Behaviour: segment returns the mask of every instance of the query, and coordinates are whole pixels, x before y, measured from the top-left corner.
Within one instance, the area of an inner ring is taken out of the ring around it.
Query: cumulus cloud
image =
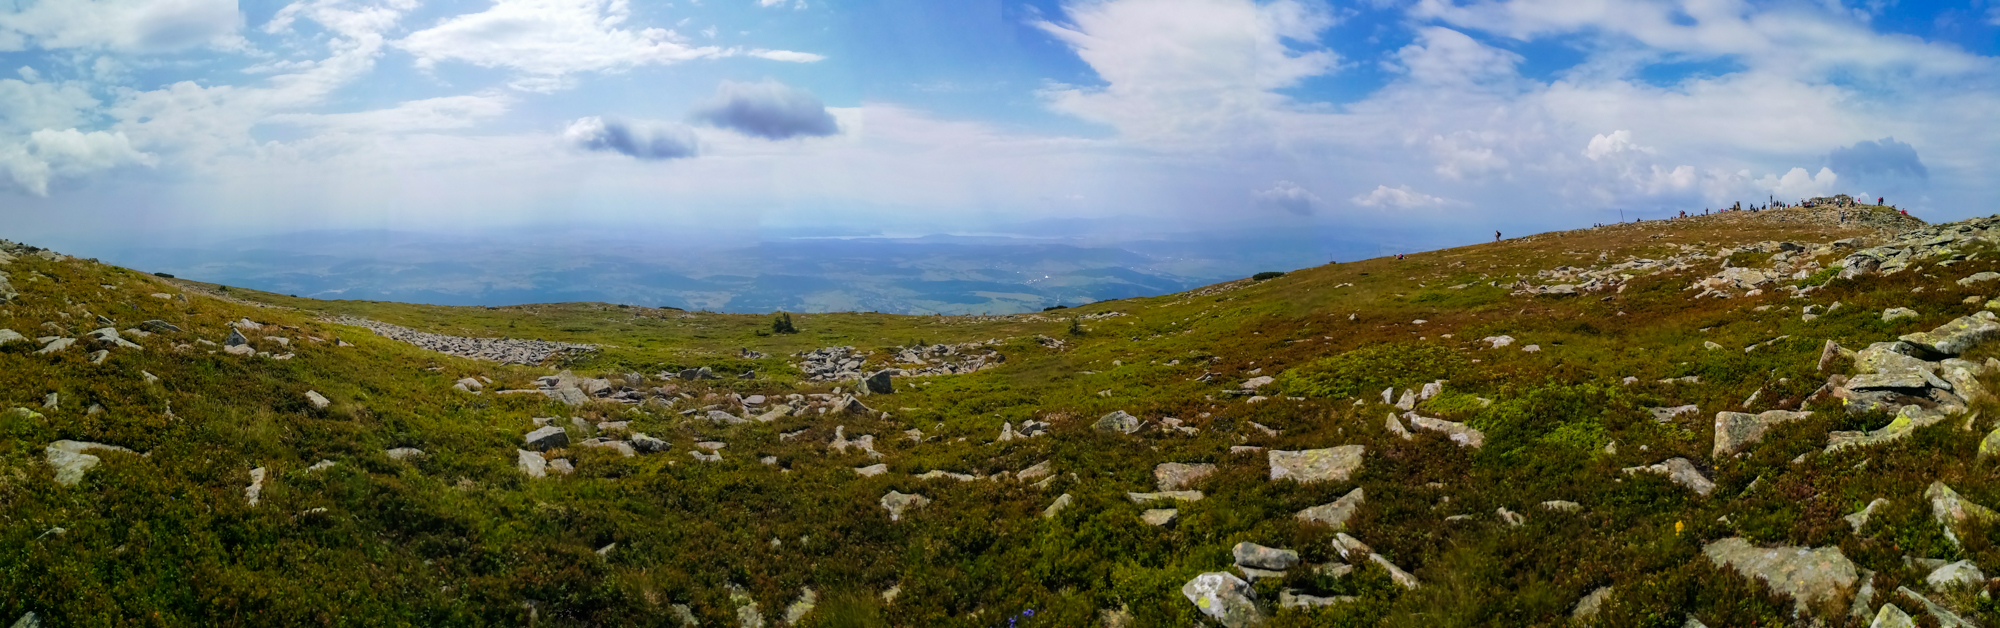
[[[0,131],[23,133],[49,128],[68,128],[83,125],[90,112],[100,104],[81,84],[69,83],[31,82],[11,79],[0,80]]]
[[[757,83],[742,83],[724,81],[713,98],[697,107],[691,117],[703,123],[770,140],[782,140],[797,137],[816,137],[833,135],[840,132],[839,124],[817,97],[808,92],[770,80]]]
[[[1860,141],[1848,147],[1836,148],[1827,155],[1828,166],[1835,172],[1855,176],[1884,174],[1922,179],[1928,179],[1928,170],[1919,158],[1916,149],[1911,145],[1889,137],[1878,141]]]
[[[1757,180],[1755,184],[1781,199],[1806,198],[1831,195],[1838,192],[1839,175],[1827,168],[1822,168],[1816,173],[1810,173],[1803,168],[1794,168],[1783,175],[1767,175]]]
[[[1654,153],[1652,148],[1639,145],[1632,140],[1632,133],[1627,130],[1616,130],[1609,134],[1600,134],[1593,136],[1583,151],[1583,155],[1593,161],[1599,161],[1621,155],[1633,153]]]
[[[1447,199],[1418,192],[1405,185],[1392,188],[1385,185],[1379,185],[1376,189],[1366,194],[1354,196],[1351,200],[1355,204],[1366,207],[1375,207],[1409,209],[1443,206],[1454,203]]]
[[[22,144],[0,147],[0,167],[4,167],[18,187],[38,196],[47,196],[49,184],[57,177],[75,177],[127,165],[155,165],[154,156],[135,150],[124,134],[98,131],[85,133],[72,128],[60,131],[47,129],[34,132]]]
[[[0,51],[31,46],[45,49],[100,48],[144,52],[169,51],[198,45],[233,41],[243,22],[235,0],[26,0],[0,6]]]
[[[497,0],[486,11],[447,18],[433,27],[410,34],[394,44],[416,57],[418,66],[425,69],[450,60],[490,68],[507,68],[522,74],[511,86],[526,91],[550,92],[573,85],[563,78],[578,73],[623,71],[635,67],[735,55],[741,51],[714,46],[696,46],[671,29],[622,27],[631,15],[627,0]],[[750,55],[779,61],[808,62],[820,60],[820,55],[780,50],[756,50]]]
[[[641,160],[666,160],[693,157],[699,153],[699,145],[692,131],[684,126],[659,124],[636,124],[615,120],[606,120],[600,117],[585,117],[570,124],[563,134],[564,141],[582,150],[619,153]]]
[[[266,119],[271,122],[318,127],[353,133],[393,133],[426,130],[466,128],[484,120],[499,116],[507,111],[512,99],[502,94],[479,94],[408,101],[386,109],[334,114],[277,114]]]
[[[1055,110],[1116,127],[1129,139],[1152,143],[1171,143],[1241,137],[1268,123],[1267,116],[1290,101],[1275,91],[1338,68],[1341,59],[1335,52],[1308,44],[1336,22],[1322,4],[1283,0],[1260,4],[1242,0],[1121,0],[1066,3],[1067,23],[1043,20],[1033,24],[1070,47],[1106,84],[1102,87],[1056,86],[1042,93]]]
[[[1324,204],[1320,197],[1288,180],[1280,180],[1270,188],[1253,192],[1252,197],[1261,206],[1277,209],[1299,215],[1309,215]]]

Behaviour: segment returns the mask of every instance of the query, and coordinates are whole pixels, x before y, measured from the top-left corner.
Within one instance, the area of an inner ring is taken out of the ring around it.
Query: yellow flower
[[[1680,535],[1684,529],[1684,521],[1677,521],[1675,526],[1675,530],[1676,536]]]

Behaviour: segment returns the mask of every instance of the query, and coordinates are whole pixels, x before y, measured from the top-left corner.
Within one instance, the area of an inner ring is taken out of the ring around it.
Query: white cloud
[[[17,49],[27,46],[45,49],[100,48],[144,52],[166,51],[207,44],[229,44],[237,39],[235,34],[243,22],[235,0],[19,0],[0,6],[0,50]]]
[[[416,57],[419,68],[430,68],[441,62],[454,61],[490,68],[507,68],[523,75],[511,86],[528,91],[552,91],[572,85],[562,79],[579,73],[618,72],[637,67],[744,54],[738,50],[709,45],[698,47],[671,29],[625,27],[631,11],[627,0],[497,0],[486,11],[450,17],[429,28],[412,33],[394,44]],[[824,58],[818,55],[791,51],[758,49],[747,54],[762,58],[792,62],[812,62]]]
[[[826,58],[822,55],[802,52],[779,50],[756,49],[745,53],[750,56],[784,62],[809,63],[821,61]]]
[[[758,0],[759,5],[762,7],[770,7],[783,4],[786,0]]]
[[[1376,189],[1368,193],[1355,196],[1350,200],[1355,204],[1367,207],[1377,207],[1407,209],[1438,207],[1454,203],[1454,201],[1418,192],[1405,185],[1392,188],[1385,185],[1379,185]]]
[[[1271,188],[1253,192],[1252,197],[1260,205],[1281,210],[1300,215],[1309,215],[1325,204],[1320,197],[1290,181],[1280,180]]]
[[[1396,52],[1396,62],[1389,68],[1405,72],[1416,82],[1449,85],[1460,85],[1509,79],[1516,77],[1516,66],[1525,59],[1516,53],[1485,45],[1458,31],[1441,27],[1427,27],[1419,30],[1417,41]]]
[[[1839,181],[1838,175],[1828,168],[1822,168],[1816,173],[1810,173],[1803,168],[1793,168],[1782,176],[1768,175],[1757,180],[1756,184],[1780,199],[1788,200],[1809,198],[1834,194],[1840,192],[1837,188]]]
[[[350,113],[328,114],[278,114],[267,117],[266,122],[295,124],[352,133],[396,133],[412,131],[467,128],[505,113],[513,101],[512,97],[499,94],[479,94],[407,101],[391,108]]]
[[[1475,133],[1461,130],[1449,136],[1433,135],[1429,143],[1436,163],[1434,170],[1440,175],[1453,180],[1476,179],[1489,175],[1507,173],[1509,161],[1490,146],[1484,145],[1498,139],[1498,133]]]
[[[45,129],[32,133],[24,143],[10,146],[0,146],[0,166],[6,169],[17,186],[37,196],[47,196],[50,183],[57,177],[77,177],[126,165],[152,165],[156,163],[154,156],[136,151],[122,133],[91,132],[85,133],[73,128],[59,131]]]
[[[1583,151],[1583,155],[1593,161],[1597,161],[1627,153],[1651,153],[1655,151],[1651,148],[1639,145],[1632,141],[1632,135],[1630,131],[1621,129],[1608,134],[1600,134],[1593,137]]]
[[[100,104],[80,83],[27,82],[10,79],[0,79],[0,133],[25,133],[40,129],[77,127],[85,124],[89,113]]]
[[[1292,43],[1313,41],[1335,22],[1319,5],[1286,0],[1260,5],[1241,0],[1122,0],[1068,4],[1068,24],[1042,20],[1034,24],[1072,48],[1106,84],[1102,89],[1060,85],[1043,92],[1054,109],[1116,127],[1129,139],[1145,142],[1174,142],[1236,136],[1266,127],[1265,117],[1290,101],[1272,91],[1336,69],[1340,56],[1328,49],[1294,49]]]

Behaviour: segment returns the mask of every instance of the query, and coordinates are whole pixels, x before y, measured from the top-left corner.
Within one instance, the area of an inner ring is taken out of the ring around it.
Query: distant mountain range
[[[919,314],[1008,313],[1175,292],[1268,270],[1288,270],[1327,263],[1337,250],[1353,251],[1380,245],[1328,244],[1312,234],[1274,237],[1265,233],[1107,242],[1046,238],[940,235],[906,238],[879,237],[706,240],[686,234],[576,235],[514,231],[475,235],[376,231],[317,231],[233,240],[199,248],[129,247],[102,256],[109,262],[193,279],[307,297],[459,305],[503,305],[546,302],[596,301],[723,312],[862,311]]]

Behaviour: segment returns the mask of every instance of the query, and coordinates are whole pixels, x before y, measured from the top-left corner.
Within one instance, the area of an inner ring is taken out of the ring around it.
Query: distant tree
[[[798,333],[789,313],[781,312],[774,317],[772,325],[772,333],[789,334]]]
[[[1044,312],[1063,309],[1067,309],[1068,306],[1059,304],[1047,307],[1042,310]]]
[[[1256,281],[1262,281],[1283,276],[1286,273],[1275,271],[1268,271],[1258,273],[1252,276],[1252,279]]]
[[[158,277],[165,278],[175,278],[175,275],[161,272],[157,272],[153,274]]]
[[[1081,335],[1086,332],[1080,324],[1079,319],[1072,317],[1069,324],[1068,333],[1074,335]]]

